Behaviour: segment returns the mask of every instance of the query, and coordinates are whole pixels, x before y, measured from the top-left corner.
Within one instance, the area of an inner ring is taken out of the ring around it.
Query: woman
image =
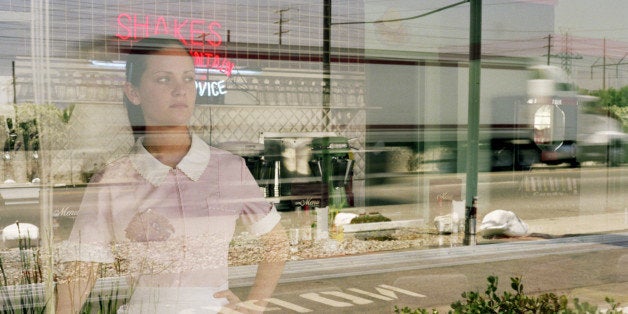
[[[187,127],[195,106],[195,70],[192,58],[183,44],[174,38],[150,37],[135,44],[127,61],[127,82],[124,88],[125,102],[137,140],[130,153],[110,164],[92,179],[87,189],[72,232],[64,247],[62,258],[67,261],[80,261],[79,269],[90,274],[84,282],[70,282],[59,289],[59,308],[78,310],[93,283],[95,264],[123,261],[128,265],[132,295],[126,311],[131,313],[217,312],[223,306],[235,307],[240,300],[228,289],[228,246],[233,236],[237,219],[241,220],[253,235],[261,236],[269,259],[260,263],[256,280],[249,295],[249,300],[262,300],[270,296],[282,271],[287,249],[285,234],[279,222],[280,217],[273,206],[264,200],[262,193],[241,157],[208,146]]]

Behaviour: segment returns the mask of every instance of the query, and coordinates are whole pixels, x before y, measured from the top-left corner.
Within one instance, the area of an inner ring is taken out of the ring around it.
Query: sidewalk
[[[493,261],[518,259],[537,256],[544,256],[556,254],[568,254],[600,250],[626,250],[628,246],[628,230],[624,232],[556,238],[527,241],[516,241],[470,246],[391,252],[382,252],[369,254],[294,261],[287,261],[282,277],[281,282],[295,282],[309,280],[355,276],[378,273],[384,273],[414,269],[421,269],[480,263]],[[252,284],[257,267],[256,265],[230,267],[229,282],[232,287],[244,286]],[[623,278],[628,283],[628,266],[622,274]],[[628,263],[628,249],[624,260]]]
[[[530,220],[524,221],[529,225],[531,234],[543,234],[555,236],[586,234],[604,233],[628,230],[628,207],[624,213],[597,214],[593,215],[583,215],[572,217],[564,217]]]

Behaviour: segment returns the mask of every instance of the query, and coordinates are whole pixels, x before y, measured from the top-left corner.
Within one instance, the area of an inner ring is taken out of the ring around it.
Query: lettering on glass
[[[182,41],[186,45],[193,46],[203,46],[206,44],[213,47],[219,47],[222,43],[222,36],[217,32],[221,27],[220,23],[216,21],[207,21],[199,19],[194,19],[147,15],[124,13],[120,13],[117,18],[117,30],[116,37],[123,41],[132,40],[136,40],[153,35],[166,34],[171,35]]]
[[[171,17],[172,16],[120,13],[117,17],[117,28],[116,37],[122,41],[136,41],[142,38],[155,35],[170,35],[178,39],[189,48],[197,69],[205,69],[231,77],[235,64],[228,58],[214,49],[224,43],[219,31],[222,27],[218,21],[208,21],[200,19]],[[227,92],[224,80],[212,81],[206,76],[201,80],[196,82],[196,88],[198,95],[197,104],[224,104],[224,96]]]

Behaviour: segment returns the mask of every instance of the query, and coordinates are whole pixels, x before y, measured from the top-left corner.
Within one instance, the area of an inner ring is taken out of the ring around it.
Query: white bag
[[[488,213],[483,219],[479,230],[484,237],[488,237],[498,235],[503,235],[513,237],[526,236],[529,232],[529,228],[527,224],[520,219],[514,212],[499,209]]]

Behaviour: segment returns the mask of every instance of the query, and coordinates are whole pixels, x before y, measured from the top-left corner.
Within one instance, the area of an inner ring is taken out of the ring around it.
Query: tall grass
[[[19,236],[17,242],[17,248],[6,250],[0,253],[0,314],[33,314],[46,313],[51,302],[45,299],[42,264],[39,247],[33,243],[29,236],[25,237]],[[120,289],[125,289],[118,280],[103,281],[98,291],[92,291],[82,308],[80,313],[114,314],[125,301],[128,295]],[[99,265],[99,278],[108,276],[106,265]],[[114,265],[114,269],[119,276],[122,271],[119,262]]]
[[[40,313],[44,313],[48,302],[44,300],[43,287],[41,284],[43,281],[43,273],[40,253],[38,248],[33,244],[29,233],[24,239],[21,235],[19,222],[16,222],[18,229],[17,250],[18,260],[16,266],[17,270],[12,270],[6,266],[10,266],[0,253],[0,275],[2,279],[0,282],[0,298],[1,300],[0,313],[5,314]]]

